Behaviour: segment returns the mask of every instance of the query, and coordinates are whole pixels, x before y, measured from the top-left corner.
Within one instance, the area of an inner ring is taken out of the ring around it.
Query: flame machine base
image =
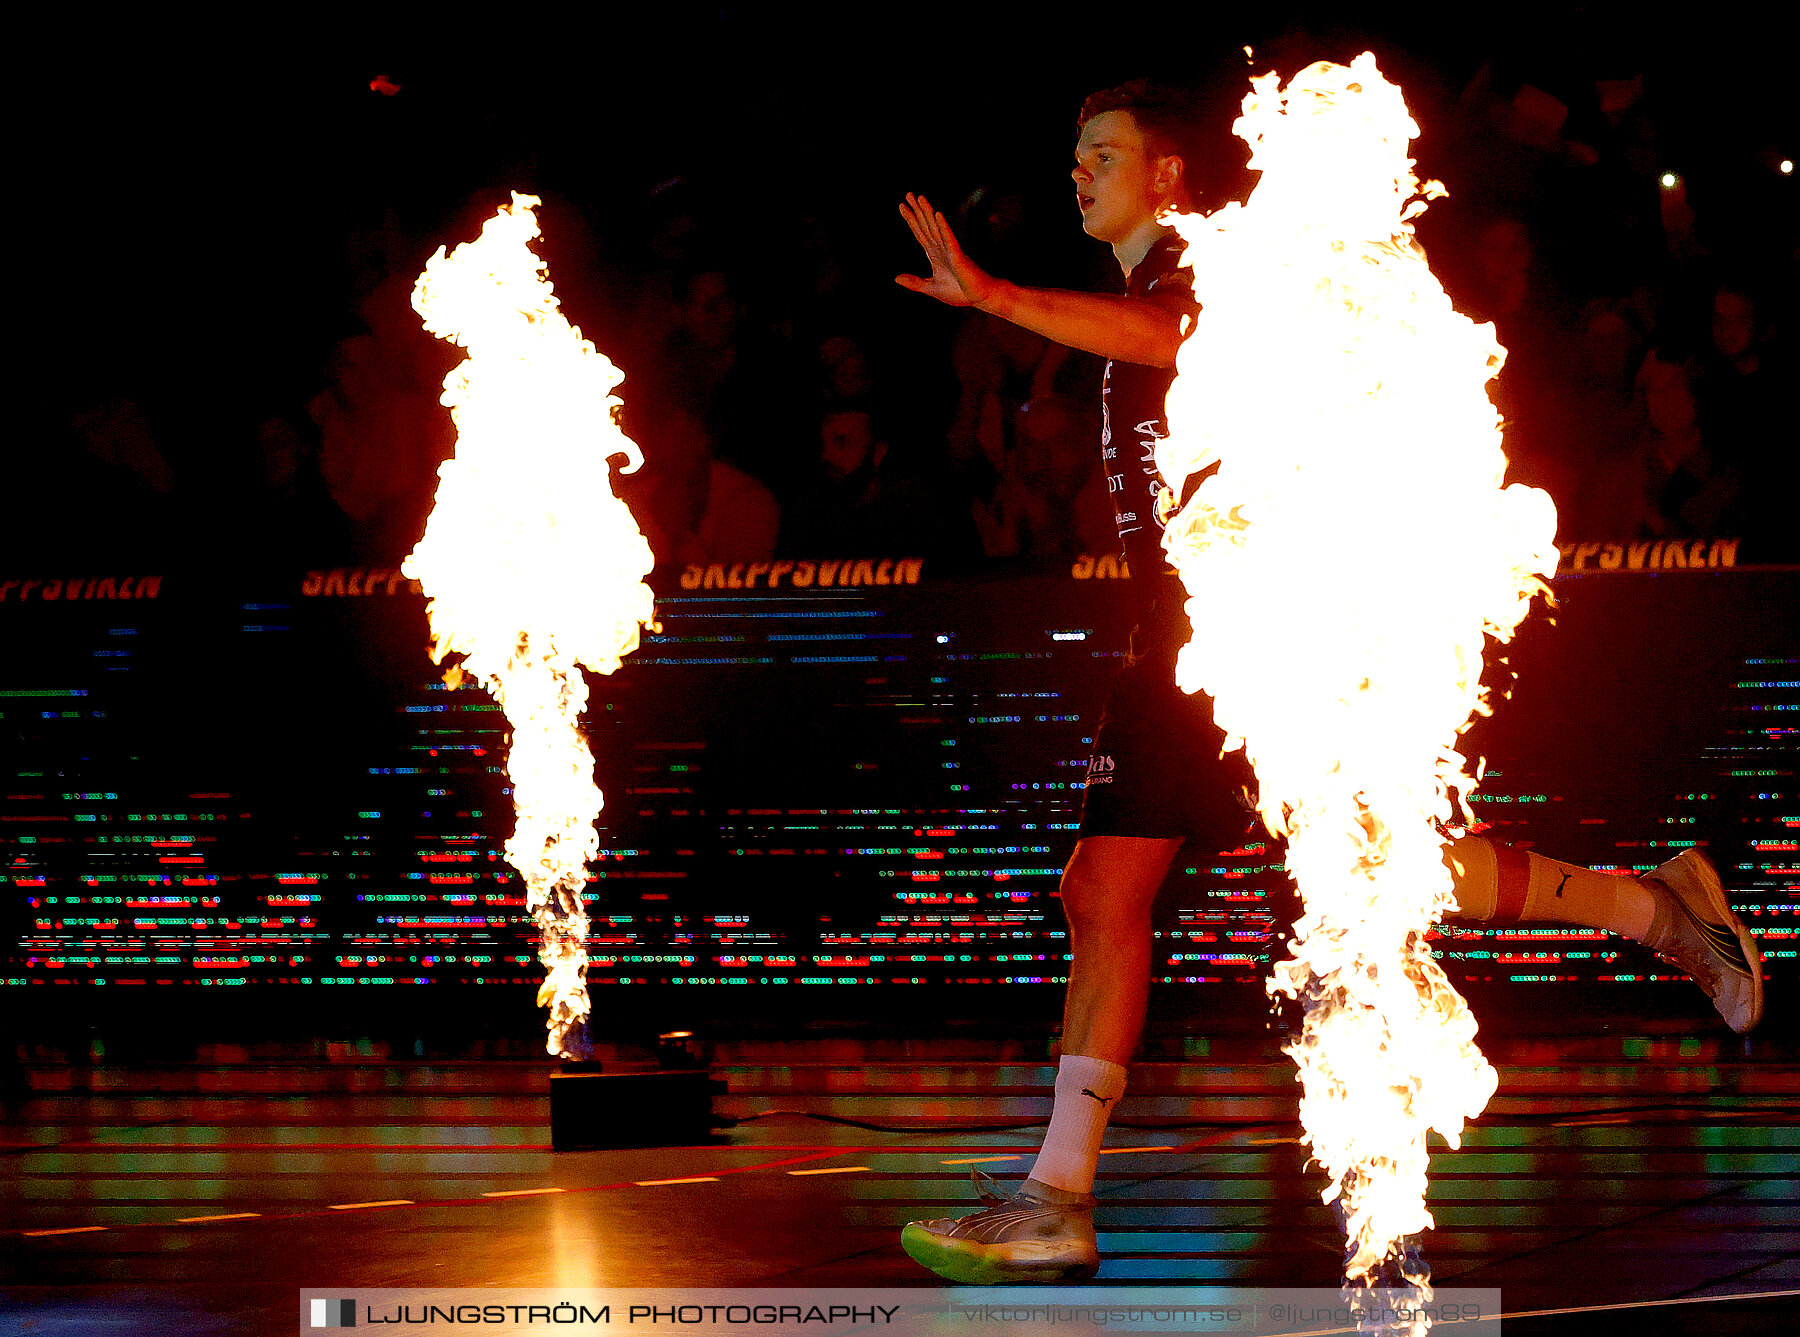
[[[696,1145],[718,1140],[713,1130],[721,1122],[712,1113],[712,1096],[725,1093],[726,1084],[701,1070],[631,1072],[568,1071],[551,1075],[551,1142],[555,1151]]]

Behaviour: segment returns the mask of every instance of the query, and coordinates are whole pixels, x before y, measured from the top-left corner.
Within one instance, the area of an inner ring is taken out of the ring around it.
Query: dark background
[[[1250,184],[1229,125],[1250,73],[1375,50],[1421,121],[1420,171],[1451,186],[1421,227],[1428,248],[1454,249],[1460,217],[1505,193],[1539,215],[1581,211],[1584,177],[1552,167],[1521,181],[1447,135],[1455,102],[1481,70],[1501,91],[1532,83],[1569,103],[1571,136],[1595,116],[1593,80],[1645,74],[1663,162],[1682,170],[1715,252],[1792,254],[1792,192],[1762,165],[1774,145],[1792,156],[1791,22],[1721,6],[1677,8],[1659,20],[1629,5],[1286,6],[1231,15],[1220,7],[1144,6],[1051,18],[1035,7],[821,9],[681,4],[496,9],[480,21],[433,10],[350,14],[309,8],[216,21],[67,21],[17,59],[21,188],[22,275],[45,286],[14,315],[51,318],[44,373],[26,388],[28,446],[14,460],[12,547],[67,548],[84,537],[79,486],[46,459],[69,451],[69,415],[85,404],[125,398],[142,406],[193,517],[254,489],[245,460],[258,423],[279,414],[303,423],[336,341],[357,330],[358,238],[392,219],[420,253],[465,239],[512,187],[545,193],[550,272],[577,323],[603,336],[606,267],[631,264],[654,188],[679,177],[731,224],[724,263],[779,295],[803,236],[820,232],[844,272],[843,297],[877,343],[888,380],[906,382],[924,418],[946,413],[954,391],[945,354],[955,315],[890,283],[919,258],[894,209],[903,191],[924,190],[946,210],[979,184],[1022,189],[1030,211],[1016,247],[990,260],[1021,280],[1096,287],[1117,279],[1107,254],[1080,232],[1066,179],[1075,113],[1085,92],[1146,72],[1202,85],[1214,106],[1218,154],[1200,173],[1214,205]],[[1576,230],[1563,239],[1578,252],[1609,249]],[[369,88],[379,75],[400,88],[388,97]]]
[[[4,475],[6,575],[165,570],[192,590],[218,583],[168,653],[197,666],[179,712],[147,700],[145,717],[168,746],[137,751],[134,765],[216,772],[222,790],[260,782],[259,737],[240,726],[256,710],[280,711],[283,731],[329,723],[324,739],[391,715],[395,700],[237,630],[243,600],[290,599],[298,572],[340,561],[394,562],[410,545],[371,554],[340,524],[265,532],[257,517],[256,432],[271,418],[304,424],[339,343],[362,328],[356,302],[379,263],[414,274],[435,247],[468,239],[512,188],[542,193],[550,273],[571,315],[613,357],[631,351],[608,306],[608,276],[631,278],[670,182],[703,202],[715,261],[748,284],[745,300],[766,313],[793,299],[808,257],[828,253],[842,274],[836,304],[869,342],[885,387],[909,401],[919,436],[941,430],[957,395],[949,353],[956,315],[891,283],[921,260],[894,207],[905,190],[922,190],[947,210],[979,186],[1022,192],[1025,222],[1006,249],[976,255],[1012,279],[1090,289],[1117,283],[1110,255],[1080,232],[1066,173],[1082,95],[1145,72],[1207,89],[1219,152],[1198,170],[1212,205],[1251,185],[1229,124],[1251,74],[1374,50],[1420,120],[1419,173],[1449,183],[1420,232],[1454,297],[1472,220],[1500,210],[1529,220],[1554,276],[1593,276],[1645,249],[1658,169],[1682,173],[1706,248],[1793,281],[1793,188],[1768,169],[1771,152],[1793,153],[1792,25],[1714,6],[1668,13],[1623,6],[1297,7],[1232,16],[1191,6],[1100,8],[1065,18],[1034,7],[785,11],[759,6],[507,7],[463,27],[443,8],[408,14],[298,10],[217,20],[54,21],[49,36],[16,52],[16,322],[32,350]],[[1583,650],[1525,683],[1527,713],[1513,713],[1520,788],[1619,805],[1645,831],[1679,815],[1674,783],[1632,784],[1659,752],[1688,766],[1731,707],[1733,664],[1692,650],[1719,611],[1700,584],[1636,586],[1609,621],[1584,624],[1577,590],[1561,624]],[[1533,85],[1568,104],[1570,136],[1597,130],[1594,81],[1642,74],[1658,138],[1636,175],[1606,183],[1565,163],[1488,156],[1457,110],[1478,79],[1502,96]],[[95,404],[138,404],[174,479],[169,492],[147,498],[85,452],[71,421]],[[1791,620],[1764,644],[1757,604],[1728,601],[1731,650],[1791,653]],[[244,657],[308,683],[301,711],[230,680]],[[29,667],[30,616],[0,622],[14,668]],[[980,595],[939,588],[960,618],[981,619]],[[370,670],[365,641],[350,635],[331,652]],[[378,257],[370,239],[384,230],[399,243]],[[1705,692],[1671,692],[1705,669]],[[276,831],[286,795],[262,808]],[[1736,812],[1708,799],[1710,819]]]

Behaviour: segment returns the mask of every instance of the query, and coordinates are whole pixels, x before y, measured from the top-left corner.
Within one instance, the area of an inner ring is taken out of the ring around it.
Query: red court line
[[[1221,1130],[1201,1138],[1169,1146],[1169,1154],[1214,1147],[1244,1133],[1259,1131],[1274,1127],[1294,1126],[1295,1120],[1265,1122],[1259,1125],[1247,1125]]]
[[[480,1153],[543,1152],[553,1151],[552,1144],[503,1144],[481,1145],[425,1143],[400,1144],[340,1142],[300,1143],[285,1142],[139,1143],[86,1141],[45,1143],[23,1142],[0,1143],[0,1152],[65,1151],[211,1152],[220,1151],[264,1151],[295,1152],[340,1150]],[[915,1144],[850,1147],[844,1144],[772,1144],[734,1145],[711,1143],[686,1146],[610,1149],[715,1152],[817,1151],[850,1150],[859,1154],[967,1152],[976,1153],[1033,1152],[1036,1144]],[[1214,1145],[1237,1134],[1298,1125],[1294,1119],[1235,1124],[1198,1140],[1167,1145],[1170,1152]],[[1150,1138],[1165,1130],[1141,1129],[1132,1130]]]
[[[421,1143],[410,1144],[334,1143],[154,1143],[60,1142],[56,1143],[0,1143],[0,1152],[27,1152],[118,1151],[151,1153],[239,1151],[253,1152],[364,1151],[482,1153],[552,1152],[552,1144],[507,1144],[485,1145]],[[1031,1154],[1037,1145],[1013,1144],[982,1145],[963,1143],[951,1145],[916,1144],[851,1147],[840,1144],[762,1144],[737,1146],[716,1144],[668,1147],[616,1148],[608,1150],[644,1150],[714,1152],[812,1151],[853,1150],[861,1154],[962,1152]],[[1169,1152],[1213,1145],[1236,1134],[1292,1125],[1293,1120],[1231,1128],[1198,1141],[1166,1145]]]
[[[0,1152],[41,1151],[128,1151],[151,1152],[266,1151],[292,1152],[338,1150],[464,1152],[552,1151],[552,1144],[502,1144],[487,1146],[461,1144],[275,1143],[234,1142],[230,1143],[126,1143],[104,1142],[58,1142],[54,1143],[0,1143]]]

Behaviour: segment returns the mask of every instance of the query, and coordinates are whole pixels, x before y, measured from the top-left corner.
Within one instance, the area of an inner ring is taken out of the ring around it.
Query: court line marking
[[[1602,1305],[1530,1311],[1504,1311],[1498,1316],[1501,1320],[1602,1312],[1656,1307],[1785,1298],[1790,1299],[1800,1297],[1800,1289],[1687,1297],[1618,1303]]]
[[[480,1196],[487,1198],[493,1198],[538,1195],[565,1192],[562,1187],[542,1187],[528,1189],[484,1192]]]
[[[700,1183],[714,1183],[719,1181],[718,1176],[701,1176],[693,1177],[662,1179],[643,1181],[633,1181],[638,1186],[643,1187]]]
[[[803,1176],[836,1174],[860,1171],[871,1171],[871,1166],[853,1166],[830,1167],[796,1170],[790,1170],[785,1173],[793,1176]]]
[[[941,1160],[940,1164],[953,1166],[1016,1161],[1024,1159],[1024,1155],[998,1155]]]
[[[811,1148],[810,1153],[744,1166],[723,1168],[718,1172],[720,1177],[771,1170],[791,1165],[847,1155],[890,1150],[886,1148],[839,1147]],[[33,1231],[10,1229],[0,1231],[0,1236],[50,1235],[111,1230],[165,1229],[176,1222],[168,1218],[127,1223],[116,1227],[90,1226]],[[329,1212],[390,1204],[346,1204],[293,1212],[257,1214],[270,1221],[322,1218]],[[413,1205],[441,1207],[477,1204],[484,1201],[484,1196],[438,1199],[422,1203],[406,1200],[393,1200],[393,1205]],[[635,1181],[618,1181],[562,1189],[558,1191],[576,1193],[610,1192],[636,1186]],[[690,1151],[718,1149],[711,1146],[668,1149]],[[748,1151],[767,1151],[773,1148],[741,1148]]]
[[[1259,1146],[1283,1144],[1302,1144],[1304,1139],[1296,1137],[1276,1137],[1274,1138],[1251,1138],[1246,1141],[1247,1145]]]
[[[1167,1145],[1156,1145],[1154,1146],[1122,1147],[1102,1148],[1097,1154],[1102,1155],[1123,1154],[1130,1153],[1160,1153],[1174,1151],[1175,1147]]]
[[[330,1211],[344,1211],[404,1205],[418,1205],[412,1200],[382,1200],[347,1204],[326,1205]]]
[[[201,1223],[254,1218],[259,1217],[261,1213],[251,1212],[237,1213],[178,1218],[178,1223]]]

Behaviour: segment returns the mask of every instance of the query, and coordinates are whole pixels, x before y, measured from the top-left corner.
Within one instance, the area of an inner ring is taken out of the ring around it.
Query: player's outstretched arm
[[[946,219],[921,196],[908,194],[899,211],[929,260],[931,272],[927,277],[905,274],[895,277],[899,285],[954,306],[973,306],[1066,345],[1109,358],[1158,366],[1173,366],[1183,333],[1179,303],[1142,298],[1025,287],[993,277],[978,267],[963,253]]]
[[[912,291],[923,293],[951,306],[980,306],[990,295],[999,282],[977,266],[965,255],[943,215],[932,209],[925,197],[909,193],[899,207],[902,217],[925,253],[931,272],[927,278],[904,273],[896,277],[896,282]]]

